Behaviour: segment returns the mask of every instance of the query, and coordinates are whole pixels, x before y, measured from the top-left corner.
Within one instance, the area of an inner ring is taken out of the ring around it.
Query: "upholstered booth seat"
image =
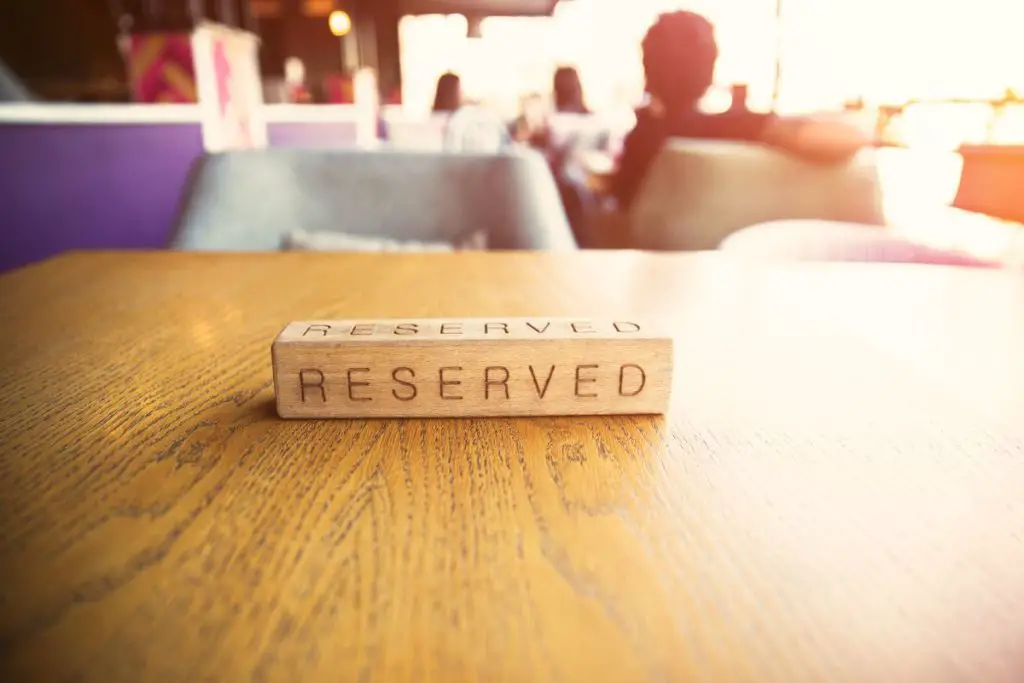
[[[783,152],[761,145],[734,142],[676,139],[666,145],[648,171],[629,214],[629,245],[639,249],[672,250],[693,250],[714,249],[731,233],[754,224],[781,219],[813,219],[876,224],[883,223],[880,187],[872,154],[868,151],[846,164],[830,166],[806,162]]]
[[[171,247],[201,250],[275,250],[281,248],[294,231],[385,237],[421,242],[457,242],[482,229],[487,249],[574,249],[576,245],[549,170],[541,155],[528,151],[493,154],[381,151],[273,149],[206,156],[197,162],[181,206]]]

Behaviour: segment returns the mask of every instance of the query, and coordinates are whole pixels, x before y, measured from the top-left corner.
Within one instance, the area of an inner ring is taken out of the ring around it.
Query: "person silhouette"
[[[649,29],[642,42],[643,66],[649,103],[637,111],[637,124],[625,139],[617,171],[612,179],[610,189],[622,208],[629,208],[648,169],[666,141],[674,137],[757,142],[777,147],[805,159],[822,163],[842,163],[851,157],[868,142],[866,136],[854,127],[839,122],[816,120],[812,118],[788,118],[736,108],[721,114],[706,114],[700,111],[699,104],[712,85],[718,54],[713,25],[704,16],[688,11],[676,11],[661,15]]]

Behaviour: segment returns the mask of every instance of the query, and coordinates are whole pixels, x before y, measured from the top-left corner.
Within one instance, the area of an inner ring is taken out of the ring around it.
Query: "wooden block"
[[[273,342],[272,355],[278,414],[284,418],[511,416],[622,414],[655,414],[667,411],[673,370],[672,339],[646,323],[621,320],[518,318],[461,319],[431,319],[293,322]]]

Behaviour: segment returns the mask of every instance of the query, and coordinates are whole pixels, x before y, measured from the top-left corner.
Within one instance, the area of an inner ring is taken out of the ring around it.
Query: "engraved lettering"
[[[526,322],[526,325],[532,329],[539,334],[544,333],[550,326],[551,324],[549,320],[543,327],[539,329],[530,322]]]
[[[308,326],[302,335],[303,337],[313,332],[320,333],[321,336],[327,336],[328,331],[331,329],[331,326],[327,324],[315,324]]]
[[[393,335],[406,336],[418,334],[418,325],[414,323],[404,323],[396,325]]]
[[[394,369],[391,374],[393,381],[408,388],[399,394],[398,389],[392,389],[392,394],[397,400],[404,401],[410,401],[416,398],[418,392],[416,386],[410,381],[403,380],[398,377],[399,372],[408,373],[410,380],[415,378],[415,373],[413,369],[406,367],[400,367]]]
[[[322,371],[318,369],[303,369],[299,371],[301,402],[306,403],[306,388],[315,388],[319,389],[322,404],[327,402],[326,393],[324,385],[325,377]],[[316,381],[307,381],[307,375],[315,376]]]
[[[619,395],[629,397],[635,396],[641,393],[645,386],[646,380],[646,374],[641,366],[634,364],[627,364],[620,367],[619,380]],[[639,371],[640,375],[639,385],[633,392],[627,392],[624,390],[625,378],[625,372],[627,368]]]
[[[489,334],[491,326],[501,329],[505,334],[509,334],[508,326],[507,323],[485,323],[484,330],[484,335]]]
[[[510,375],[508,368],[501,366],[490,366],[485,369],[485,400],[489,400],[489,393],[491,386],[499,386],[504,388],[505,399],[510,399],[508,383]],[[500,371],[503,375],[501,379],[492,379],[491,375],[492,371],[496,372]]]
[[[350,336],[372,336],[374,333],[374,324],[355,324],[350,332]]]
[[[630,322],[616,322],[612,324],[616,331],[622,333],[636,332],[640,331],[640,327],[638,324]],[[622,326],[631,326],[633,329],[622,329],[621,325]]]
[[[574,323],[571,323],[571,327],[574,332],[579,333],[592,333],[596,332],[590,322],[578,322]]]
[[[543,387],[540,386],[533,366],[531,365],[529,369],[533,382],[538,394],[539,398],[543,399],[545,396],[551,381],[556,366],[552,365],[550,368]]]
[[[445,371],[462,371],[462,366],[453,366],[451,367],[443,367],[439,369],[440,397],[443,400],[462,400],[463,396],[446,395],[445,388],[449,386],[456,386],[461,385],[461,381],[457,380],[445,380]]]
[[[575,375],[575,396],[583,398],[597,398],[597,393],[581,393],[581,384],[588,383],[592,383],[596,382],[596,379],[592,377],[581,377],[581,370],[590,369],[597,369],[599,366],[595,364],[591,364],[587,365],[580,365],[576,366]]]
[[[366,381],[354,381],[353,377],[353,373],[357,372],[366,373],[370,372],[370,368],[349,368],[347,371],[347,376],[348,396],[351,401],[370,401],[373,399],[369,397],[358,397],[354,395],[353,390],[356,387],[366,387],[370,386],[370,383]]]
[[[440,334],[451,334],[455,335],[462,334],[462,323],[442,323],[440,327]]]

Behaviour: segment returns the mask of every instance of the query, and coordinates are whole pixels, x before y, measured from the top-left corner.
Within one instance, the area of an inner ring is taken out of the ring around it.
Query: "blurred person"
[[[452,72],[446,72],[440,76],[437,82],[435,96],[432,111],[435,113],[451,113],[459,109],[462,105],[461,80],[459,76]]]
[[[478,102],[464,98],[461,88],[461,78],[456,74],[450,71],[443,74],[438,78],[432,111],[435,116],[442,115],[444,120],[443,135],[443,148],[452,151],[497,151],[509,144],[511,138],[508,123],[488,107]]]
[[[313,99],[306,83],[306,69],[302,60],[296,57],[288,57],[284,63],[284,87],[283,100],[288,103],[311,103]]]
[[[629,207],[648,169],[668,138],[678,137],[758,142],[781,149],[805,159],[825,164],[846,162],[869,141],[857,128],[833,121],[818,121],[811,118],[788,118],[742,110],[710,115],[699,111],[698,104],[712,85],[718,51],[712,24],[702,16],[687,10],[661,14],[641,42],[648,104],[637,111],[637,123],[625,139],[617,170],[610,180],[610,189],[623,209]]]
[[[730,106],[728,111],[732,113],[742,112],[746,113],[750,111],[747,104],[748,94],[748,86],[745,84],[733,84],[730,88]]]
[[[581,81],[577,70],[572,67],[564,66],[556,69],[553,78],[553,90],[554,108],[557,113],[586,114],[591,113],[585,103]]]
[[[534,93],[525,96],[520,100],[519,114],[510,127],[511,137],[513,141],[525,144],[543,150],[547,148],[548,142],[548,128],[547,119],[548,115],[543,97],[539,94]]]
[[[122,14],[117,21],[117,36],[116,40],[119,53],[127,66],[131,55],[132,35],[134,20],[132,16],[128,14]]]

